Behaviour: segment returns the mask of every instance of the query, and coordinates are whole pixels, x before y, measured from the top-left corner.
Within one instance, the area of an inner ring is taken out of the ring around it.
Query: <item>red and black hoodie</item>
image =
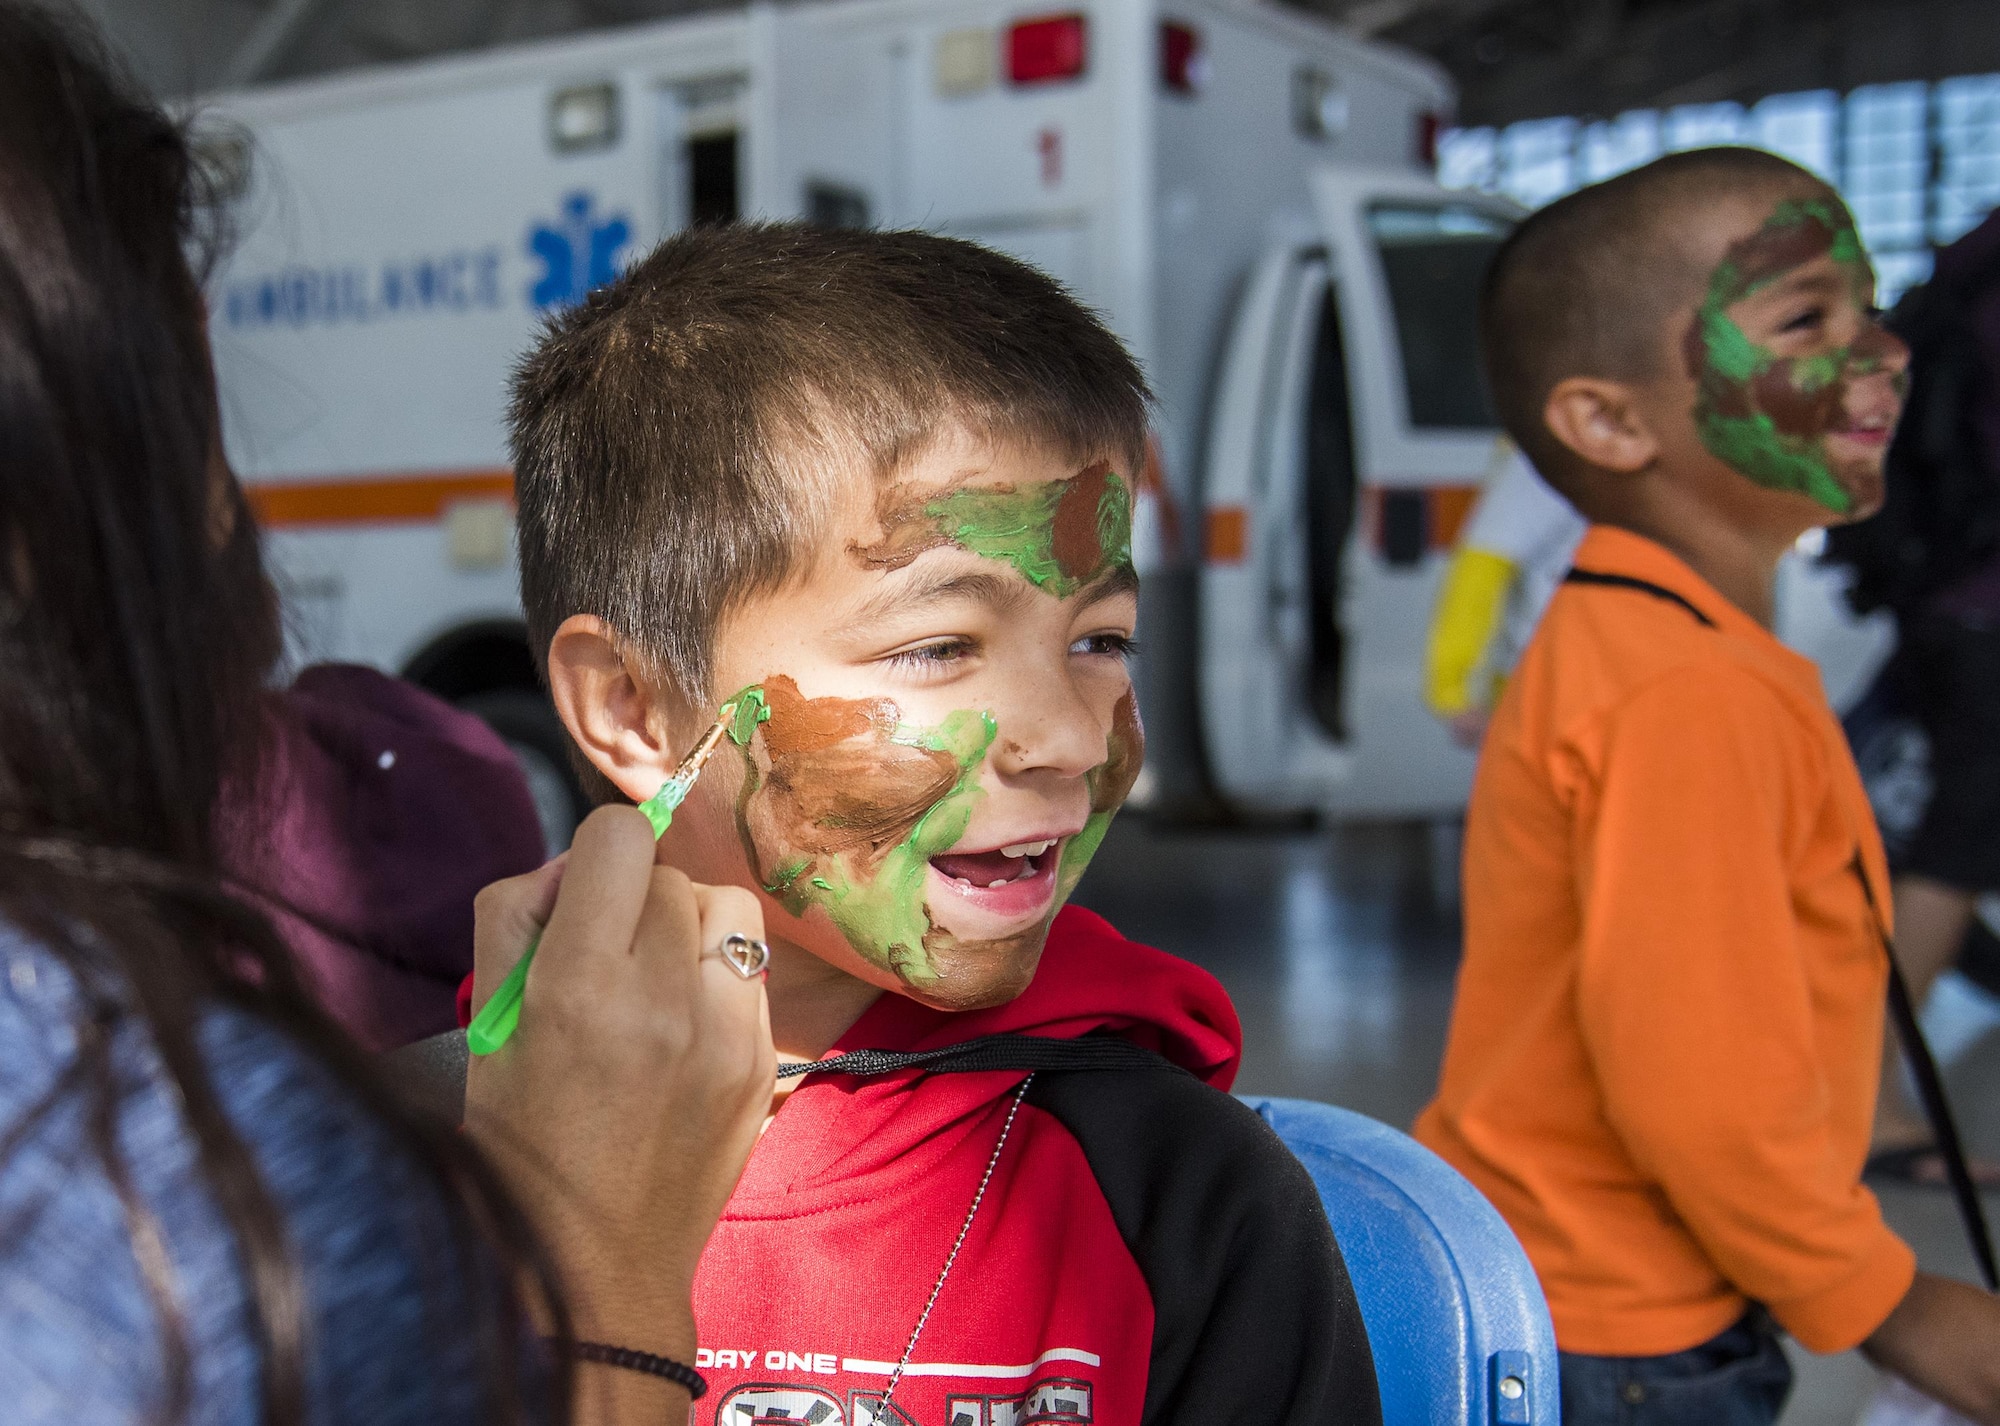
[[[1072,906],[1058,914],[1032,986],[1009,1005],[961,1015],[885,994],[831,1051],[926,1052],[993,1035],[1126,1041],[1153,1052],[1116,1067],[974,1070],[915,1067],[865,1075],[811,1073],[764,1133],[700,1265],[695,1302],[708,1395],[694,1406],[693,1422],[718,1426],[1003,1426],[1093,1422],[1093,1426],[1380,1423],[1372,1361],[1350,1282],[1309,1176],[1257,1116],[1226,1093],[1240,1061],[1240,1027],[1226,994],[1204,970],[1123,937],[1098,916]],[[881,1398],[907,1354],[886,1410]]]

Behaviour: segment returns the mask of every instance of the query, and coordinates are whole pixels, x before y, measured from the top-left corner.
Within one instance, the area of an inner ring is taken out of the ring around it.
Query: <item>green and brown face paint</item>
[[[1757,485],[1806,495],[1836,514],[1849,514],[1871,500],[1877,476],[1860,477],[1839,470],[1829,456],[1825,438],[1846,424],[1849,387],[1854,380],[1878,373],[1901,351],[1901,343],[1869,316],[1852,344],[1808,357],[1783,357],[1752,339],[1731,315],[1738,304],[1812,262],[1829,257],[1844,275],[1854,302],[1866,309],[1870,278],[1869,260],[1846,208],[1830,195],[1782,201],[1757,232],[1733,244],[1711,275],[1707,291],[1684,340],[1684,359],[1698,386],[1694,418],[1706,449]]]
[[[1113,817],[1129,795],[1141,769],[1144,757],[1144,735],[1134,693],[1129,688],[1114,708],[1113,727],[1107,738],[1107,760],[1085,776],[1091,797],[1090,813],[1083,829],[1063,845],[1058,868],[1058,904],[1068,898],[1103,841]]]
[[[925,881],[929,861],[962,838],[979,797],[978,770],[995,735],[993,720],[985,712],[957,711],[933,727],[911,725],[889,699],[804,698],[790,678],[778,675],[737,698],[755,693],[762,714],[738,720],[730,735],[743,751],[747,771],[737,803],[738,833],[759,884],[795,916],[819,904],[857,952],[920,989],[936,982]]]
[[[934,988],[955,958],[982,957],[1032,969],[1049,918],[1001,941],[967,943],[934,922],[928,902],[930,860],[949,852],[964,835],[982,791],[977,776],[997,733],[990,715],[963,709],[930,726],[910,724],[890,699],[805,698],[789,677],[777,676],[736,696],[738,715],[729,732],[745,759],[745,776],[735,809],[739,836],[758,883],[794,916],[820,906],[851,947],[919,992]],[[1060,849],[1051,916],[1071,892],[1132,785],[1143,759],[1143,735],[1130,691],[1118,703],[1104,763],[1087,775],[1092,804],[1086,826]]]
[[[912,496],[900,487],[889,487],[877,503],[883,538],[872,545],[851,544],[848,551],[866,567],[887,571],[900,570],[930,550],[952,546],[1009,564],[1034,585],[1059,598],[1068,598],[1108,572],[1131,565],[1132,494],[1129,485],[1105,462],[1098,462],[1065,479],[988,486],[960,485]]]

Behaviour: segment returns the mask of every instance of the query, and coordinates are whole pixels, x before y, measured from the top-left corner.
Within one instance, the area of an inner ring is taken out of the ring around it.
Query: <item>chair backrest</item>
[[[1556,1426],[1559,1420],[1558,1364],[1553,1329],[1541,1289],[1526,1255],[1498,1212],[1457,1171],[1408,1136],[1357,1113],[1312,1101],[1245,1097],[1305,1165],[1320,1192],[1356,1292],[1376,1365],[1385,1426]]]

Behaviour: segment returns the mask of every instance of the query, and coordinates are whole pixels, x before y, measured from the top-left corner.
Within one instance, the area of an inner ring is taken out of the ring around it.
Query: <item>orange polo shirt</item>
[[[1862,1183],[1882,1041],[1888,961],[1867,894],[1888,914],[1885,856],[1854,763],[1813,664],[1787,649],[1660,545],[1620,529],[1592,527],[1574,557],[1577,570],[1646,582],[1685,601],[1628,586],[1567,582],[1556,596],[1508,686],[1487,735],[1467,816],[1464,883],[1465,950],[1438,1095],[1414,1130],[1490,1198],[1521,1239],[1546,1291],[1561,1348],[1591,1355],[1656,1355],[1690,1348],[1726,1329],[1755,1299],[1804,1345],[1822,1353],[1854,1347],[1883,1321],[1913,1281],[1914,1259]]]

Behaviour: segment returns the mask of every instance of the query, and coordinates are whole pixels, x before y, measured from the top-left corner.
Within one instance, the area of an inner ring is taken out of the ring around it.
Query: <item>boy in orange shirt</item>
[[[1887,868],[1856,770],[1813,667],[1770,634],[1777,561],[1805,530],[1866,516],[1877,507],[1908,352],[1876,322],[1870,264],[1839,197],[1805,170],[1753,149],[1715,149],[1673,156],[1571,196],[1530,217],[1495,259],[1480,310],[1486,368],[1503,420],[1527,456],[1593,525],[1493,717],[1467,816],[1465,956],[1439,1090],[1416,1134],[1470,1177],[1511,1222],[1543,1279],[1562,1352],[1563,1414],[1569,1426],[1768,1423],[1791,1386],[1776,1329],[1823,1353],[1854,1348],[1979,1421],[2000,1423],[2000,1298],[1919,1271],[1860,1180],[1873,1110],[1887,972]]]

